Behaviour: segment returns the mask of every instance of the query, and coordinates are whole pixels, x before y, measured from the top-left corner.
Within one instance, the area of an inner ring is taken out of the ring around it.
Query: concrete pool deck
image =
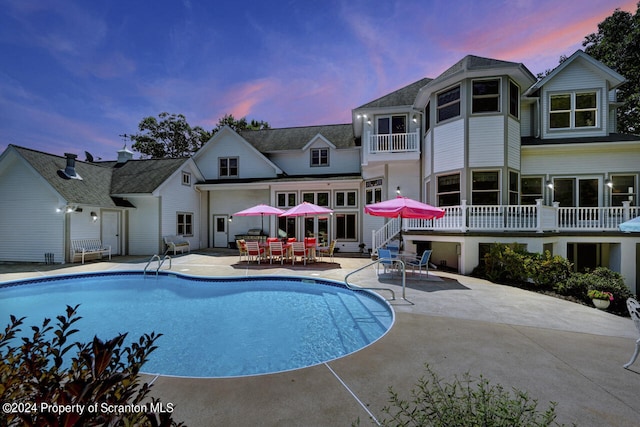
[[[552,297],[456,274],[432,271],[426,280],[407,279],[406,296],[414,305],[400,299],[402,290],[398,276],[387,275],[377,276],[375,267],[368,267],[350,277],[350,282],[363,287],[385,287],[395,290],[397,299],[390,302],[396,313],[396,320],[392,329],[376,343],[354,354],[316,366],[283,373],[250,377],[219,379],[198,379],[157,377],[150,394],[175,405],[174,419],[192,426],[348,426],[358,419],[361,425],[376,425],[371,416],[379,420],[390,417],[380,410],[388,404],[390,386],[407,400],[426,363],[447,382],[468,372],[475,378],[481,375],[492,383],[525,391],[539,402],[539,410],[547,409],[550,401],[557,402],[557,422],[585,426],[637,426],[640,422],[640,359],[628,369],[621,368],[632,355],[637,332],[630,319]],[[346,274],[370,263],[369,258],[336,256],[334,262],[303,266],[239,264],[236,251],[213,250],[172,257],[172,271],[193,275],[227,276],[284,275],[319,277],[343,281]],[[143,270],[148,258],[114,257],[112,261],[60,265],[0,264],[0,282],[51,275],[95,271]],[[4,323],[9,322],[6,307],[0,309]],[[389,298],[390,292],[378,291],[383,296]]]

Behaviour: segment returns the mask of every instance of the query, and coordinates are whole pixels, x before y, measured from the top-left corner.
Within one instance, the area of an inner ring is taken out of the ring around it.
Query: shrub
[[[70,342],[69,338],[78,331],[74,325],[82,318],[77,315],[77,307],[67,306],[65,315],[57,316],[57,327],[52,326],[51,319],[45,319],[40,327],[32,326],[33,335],[18,338],[24,319],[10,316],[11,322],[0,336],[0,402],[15,404],[14,409],[0,413],[0,425],[55,425],[66,426],[111,425],[162,426],[176,425],[171,416],[172,409],[157,413],[149,408],[158,406],[160,402],[153,397],[149,403],[150,384],[141,384],[139,374],[150,353],[156,349],[155,342],[162,334],[146,334],[129,346],[124,347],[125,333],[103,342],[96,337],[89,343]],[[72,412],[58,413],[53,410],[43,410],[43,405],[74,405]],[[77,353],[70,361],[64,359],[72,349]],[[118,410],[120,404],[142,410]],[[12,341],[18,341],[18,345],[12,346]],[[88,408],[96,404],[93,411]]]
[[[495,243],[490,246],[490,250],[484,257],[484,277],[491,281],[503,283],[506,282],[514,282],[521,283],[527,280],[527,273],[524,265],[528,264],[530,256],[524,249],[524,246],[516,243],[510,245],[499,243]]]
[[[411,400],[404,400],[390,387],[390,406],[383,408],[383,412],[392,417],[381,422],[382,426],[406,426],[410,425],[443,427],[447,426],[548,426],[553,424],[556,417],[555,410],[556,404],[552,402],[547,410],[542,412],[537,409],[538,401],[530,398],[526,392],[515,389],[511,392],[505,391],[501,385],[493,385],[481,375],[476,381],[467,372],[461,380],[456,377],[453,383],[445,383],[429,366],[425,365],[427,375],[422,377],[411,391]]]
[[[627,314],[626,301],[628,298],[633,296],[629,288],[625,285],[623,277],[620,273],[611,270],[605,267],[598,267],[590,273],[594,276],[598,278],[594,285],[588,289],[595,289],[600,291],[609,292],[613,294],[614,299],[611,303],[609,310],[614,312]]]
[[[558,255],[552,256],[548,250],[542,254],[538,254],[530,264],[527,269],[527,273],[532,280],[539,288],[549,290],[556,289],[563,286],[566,281],[572,274],[572,269],[573,265],[566,259]]]

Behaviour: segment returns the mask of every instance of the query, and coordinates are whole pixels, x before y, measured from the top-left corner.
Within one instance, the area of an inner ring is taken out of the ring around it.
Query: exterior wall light
[[[90,215],[93,222],[96,222],[98,220],[98,216],[96,212],[92,211],[91,213],[90,211]]]
[[[612,187],[613,189],[613,181],[611,179],[607,179],[605,182],[605,185],[611,189]]]
[[[399,195],[401,194],[401,190],[399,185],[396,190],[396,194]]]
[[[546,182],[546,186],[550,189],[553,190],[554,186],[553,182],[551,180],[547,180]]]

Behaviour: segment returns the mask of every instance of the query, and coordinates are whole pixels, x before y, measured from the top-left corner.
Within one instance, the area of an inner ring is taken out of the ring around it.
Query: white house
[[[619,232],[617,224],[640,215],[638,187],[640,176],[640,136],[616,134],[616,88],[624,83],[625,78],[579,50],[539,82],[523,64],[468,55],[437,77],[422,79],[352,110],[352,123],[237,132],[224,127],[189,160],[133,160],[103,163],[75,162],[83,181],[61,178],[56,172],[65,168],[65,159],[11,145],[0,158],[0,194],[7,203],[0,207],[2,234],[11,244],[0,246],[0,260],[42,260],[43,252],[56,252],[56,260],[64,257],[69,240],[90,234],[111,242],[121,253],[152,254],[162,250],[161,235],[186,233],[193,248],[228,247],[240,235],[257,228],[270,235],[317,236],[326,241],[335,240],[340,251],[357,252],[362,242],[373,251],[398,235],[400,227],[408,250],[433,249],[433,263],[468,275],[480,262],[483,253],[494,242],[525,244],[529,251],[548,251],[569,258],[578,269],[605,266],[621,273],[635,293],[640,279],[640,235]],[[364,205],[394,197],[398,193],[443,208],[447,214],[440,220],[389,220],[364,214]],[[286,209],[306,200],[333,209],[333,215],[300,218],[236,217],[232,214],[261,202]],[[79,206],[83,212],[53,216],[49,207]],[[101,210],[98,223],[89,218],[94,209]],[[96,190],[89,193],[74,193],[85,187]],[[49,224],[30,233],[34,224]],[[15,193],[18,187],[32,190]]]
[[[199,227],[200,195],[194,187],[195,182],[203,179],[192,159],[132,160],[133,153],[125,149],[119,151],[117,162],[80,162],[74,153],[61,157],[9,144],[0,157],[0,227],[3,243],[0,247],[0,261],[44,262],[46,255],[52,254],[54,262],[69,262],[71,241],[78,239],[101,239],[102,243],[111,246],[112,255],[127,254],[151,254],[164,252],[162,235],[184,234],[194,248],[199,248]]]

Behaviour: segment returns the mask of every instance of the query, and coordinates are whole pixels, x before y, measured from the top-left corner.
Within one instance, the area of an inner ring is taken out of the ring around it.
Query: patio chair
[[[397,257],[399,253],[400,247],[399,243],[395,242],[394,243],[390,243],[386,245],[386,249],[389,250],[393,258],[395,258]]]
[[[239,262],[241,262],[243,256],[246,256],[248,261],[248,255],[246,247],[246,241],[242,239],[238,239],[240,240],[236,240],[236,245],[239,251]]]
[[[422,270],[424,266],[427,278],[428,277],[428,273],[429,261],[432,250],[425,250],[422,255],[420,259],[412,260],[405,263],[412,268],[412,273],[415,273],[415,267],[419,268],[420,279],[422,276]]]
[[[627,307],[631,317],[639,333],[640,333],[640,303],[636,299],[632,298],[627,298]],[[636,342],[635,350],[633,355],[628,363],[624,365],[624,368],[629,368],[636,360],[640,352],[640,338],[638,338]]]
[[[384,269],[384,273],[386,274],[388,270],[393,270],[397,268],[393,257],[391,253],[388,249],[378,249],[378,276],[380,273],[380,266],[382,265]]]
[[[293,242],[291,247],[292,249],[292,265],[295,265],[295,260],[296,262],[297,257],[300,257],[305,265],[306,265],[308,250],[305,246],[304,242]]]
[[[260,247],[258,241],[246,241],[247,255],[247,262],[250,262],[252,258],[256,260],[260,265],[260,259],[264,256],[265,250],[264,248]]]
[[[326,255],[330,257],[331,262],[333,262],[333,257],[334,249],[336,244],[336,240],[332,240],[329,246],[323,247],[319,247],[317,250],[319,254],[321,259],[322,259],[324,255]]]
[[[285,255],[285,251],[283,248],[282,242],[280,241],[272,241],[270,242],[269,243],[269,249],[270,253],[269,254],[270,262],[272,265],[274,257],[275,258],[279,258],[280,261],[282,266],[284,259]]]

